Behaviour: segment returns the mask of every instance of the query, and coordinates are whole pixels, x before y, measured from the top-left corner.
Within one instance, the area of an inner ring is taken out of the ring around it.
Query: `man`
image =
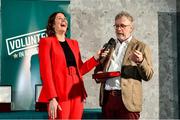
[[[136,39],[132,36],[133,26],[133,17],[128,13],[123,11],[116,15],[115,20],[115,24],[114,24],[116,36],[117,36],[115,49],[110,49],[110,54],[103,63],[96,67],[95,73],[120,71],[122,75],[118,76],[99,80],[101,82],[100,95],[100,106],[102,106],[103,117],[105,118],[134,119],[139,119],[140,115],[140,111],[142,110],[142,80],[146,81],[150,80],[153,75],[153,69],[151,59],[151,53],[149,47],[144,43]]]

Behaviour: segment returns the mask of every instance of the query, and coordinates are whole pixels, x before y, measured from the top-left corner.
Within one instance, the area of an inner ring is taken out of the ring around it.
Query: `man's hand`
[[[130,54],[129,57],[133,62],[138,63],[142,63],[143,59],[144,59],[142,53],[140,51],[136,50]]]

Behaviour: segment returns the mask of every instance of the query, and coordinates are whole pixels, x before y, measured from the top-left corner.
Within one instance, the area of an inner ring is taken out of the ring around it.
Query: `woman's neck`
[[[64,42],[65,40],[65,35],[63,34],[56,34],[57,39],[61,42]]]

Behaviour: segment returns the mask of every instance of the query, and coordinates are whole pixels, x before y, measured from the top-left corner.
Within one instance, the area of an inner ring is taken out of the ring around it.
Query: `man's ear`
[[[132,24],[131,27],[131,33],[134,29],[134,26]]]

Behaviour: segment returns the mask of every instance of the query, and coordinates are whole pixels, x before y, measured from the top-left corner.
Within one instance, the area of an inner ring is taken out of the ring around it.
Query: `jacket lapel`
[[[60,61],[64,63],[61,63],[65,65],[63,66],[67,66],[66,63],[66,59],[63,49],[60,44],[60,43],[56,37],[53,37],[53,41],[55,41],[51,43],[53,43],[53,51],[51,52],[53,52],[58,56],[56,57],[60,57],[62,61]],[[62,60],[63,59],[65,60]]]
[[[71,40],[67,38],[66,39],[66,40],[75,58],[76,64],[77,66],[78,64],[77,60],[79,59],[77,59],[78,55],[76,54],[79,54],[75,51],[77,51],[77,48],[74,43],[73,40]]]
[[[129,43],[126,50],[123,60],[122,65],[129,64],[131,64],[131,60],[129,58],[130,53],[131,53],[134,48],[135,44],[137,40],[133,38],[132,39]]]

